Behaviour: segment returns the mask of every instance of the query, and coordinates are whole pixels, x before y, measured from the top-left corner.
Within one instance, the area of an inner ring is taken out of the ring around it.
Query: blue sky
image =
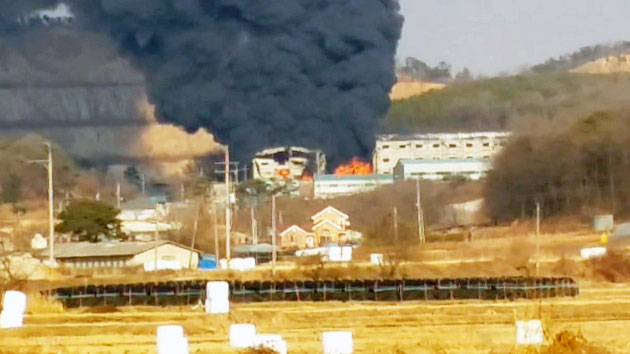
[[[466,66],[476,74],[492,75],[507,72],[513,72],[525,66],[539,63],[548,58],[572,52],[584,46],[606,42],[629,40],[630,0],[399,0],[406,20],[398,50],[398,58],[413,56],[433,66],[443,60],[452,64],[456,71]]]

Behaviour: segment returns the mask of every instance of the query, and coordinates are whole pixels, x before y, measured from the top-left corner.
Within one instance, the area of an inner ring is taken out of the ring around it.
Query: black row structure
[[[273,301],[386,301],[391,302],[412,301],[451,300],[504,300],[573,297],[579,295],[579,288],[576,282],[570,278],[505,277],[499,278],[406,279],[350,280],[253,281],[227,281],[230,285],[230,302],[235,303],[247,303]],[[67,308],[80,307],[140,305],[175,306],[196,304],[206,297],[206,280],[190,280],[113,285],[90,285],[53,289],[44,293],[61,301]]]

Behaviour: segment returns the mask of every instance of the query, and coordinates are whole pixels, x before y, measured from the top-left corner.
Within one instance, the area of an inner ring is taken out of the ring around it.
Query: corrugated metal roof
[[[397,163],[403,165],[408,164],[423,164],[427,165],[438,164],[461,163],[479,163],[490,164],[492,159],[486,158],[478,158],[476,159],[442,159],[436,160],[430,159],[424,160],[402,159]]]
[[[371,175],[345,175],[341,176],[331,175],[321,175],[315,177],[315,182],[322,181],[349,181],[353,180],[362,181],[393,181],[393,175],[379,175],[373,174]]]
[[[405,140],[428,139],[435,139],[439,140],[446,139],[457,139],[480,138],[503,138],[511,136],[511,132],[490,131],[488,132],[470,132],[448,133],[436,133],[414,134],[382,134],[377,136],[377,141],[392,141]]]
[[[54,257],[58,259],[61,258],[73,258],[96,257],[123,256],[133,256],[154,248],[154,242],[114,242],[100,243],[78,242],[72,243],[56,243],[54,246]],[[190,249],[189,247],[165,240],[159,242],[159,246],[166,244],[171,244],[181,248]],[[42,256],[49,256],[49,248],[42,253]],[[197,250],[192,251],[199,252]]]

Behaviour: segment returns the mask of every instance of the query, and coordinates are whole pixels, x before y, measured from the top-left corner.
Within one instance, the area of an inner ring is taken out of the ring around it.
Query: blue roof
[[[371,175],[345,175],[341,176],[331,175],[321,175],[315,177],[315,181],[353,181],[351,180],[360,181],[393,181],[393,175],[379,175],[373,174]]]
[[[432,159],[422,160],[402,159],[398,161],[398,164],[435,164],[458,163],[491,163],[491,159],[487,158],[480,158],[482,159],[476,158],[478,159],[446,159],[434,160]]]

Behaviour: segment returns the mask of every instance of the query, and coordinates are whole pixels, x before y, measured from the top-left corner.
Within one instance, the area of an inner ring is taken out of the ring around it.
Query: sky
[[[630,1],[626,0],[399,0],[405,20],[402,37],[399,43],[397,58],[403,59],[411,55],[434,67],[442,60],[453,65],[454,72],[467,66],[474,74],[491,75],[515,72],[525,67],[543,62],[548,58],[573,52],[582,47],[594,44],[630,40],[628,25],[630,17]]]

